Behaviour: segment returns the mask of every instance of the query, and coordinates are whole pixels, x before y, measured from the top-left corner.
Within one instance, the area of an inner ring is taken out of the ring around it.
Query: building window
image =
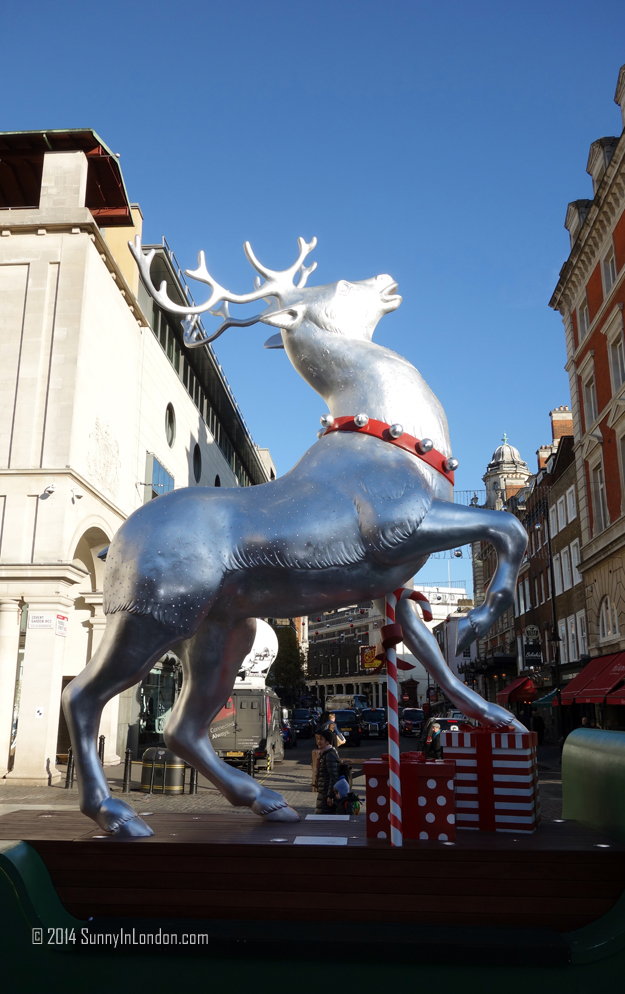
[[[563,530],[566,526],[566,513],[565,496],[558,498],[557,505],[558,529],[559,531]]]
[[[565,591],[570,589],[573,585],[572,581],[571,560],[570,552],[569,548],[564,548],[561,553],[562,578],[563,584],[563,588]]]
[[[176,433],[176,420],[173,406],[170,402],[166,407],[165,418],[165,433],[167,442],[170,448],[174,445]]]
[[[587,432],[597,418],[598,414],[594,370],[584,382],[583,389],[584,402],[585,424]]]
[[[558,623],[558,632],[560,639],[559,645],[560,647],[560,662],[565,665],[569,662],[568,654],[567,633],[567,628],[565,620]]]
[[[625,381],[625,357],[623,339],[622,331],[615,340],[610,343],[610,357],[612,370],[613,386],[613,392],[616,393]]]
[[[552,537],[556,535],[558,531],[557,522],[557,516],[556,507],[552,506],[549,510],[549,524]]]
[[[537,577],[534,581],[535,602],[535,606],[538,606],[540,602],[539,593],[539,581]]]
[[[165,469],[153,453],[147,453],[146,464],[146,490],[145,501],[153,499],[174,490],[174,479]]]
[[[578,645],[580,656],[587,655],[586,619],[584,610],[580,610],[576,615],[577,623]]]
[[[577,514],[576,507],[575,487],[571,486],[566,492],[567,513],[568,521],[570,522],[574,520]]]
[[[214,485],[216,487],[220,487],[221,485],[221,483],[219,475],[216,475]]]
[[[545,592],[544,573],[540,573],[541,596],[541,604],[545,604]]]
[[[590,322],[588,304],[585,298],[578,310],[578,317],[579,337],[581,342],[588,332]]]
[[[525,600],[526,610],[530,610],[532,605],[531,603],[530,582],[528,577],[525,577],[524,583],[525,591]]]
[[[609,292],[616,281],[616,266],[614,248],[612,247],[603,262],[603,270],[605,290],[606,296]]]
[[[616,638],[620,636],[620,632],[617,613],[614,603],[607,595],[601,602],[599,616],[599,635],[600,641],[604,641]]]
[[[555,584],[555,589],[556,597],[563,593],[562,580],[562,574],[560,557],[559,553],[553,557],[553,565]]]
[[[595,525],[594,534],[598,535],[606,528],[609,523],[605,489],[605,485],[603,469],[601,462],[591,470],[591,480],[593,500]]]
[[[202,471],[202,459],[199,444],[196,443],[193,452],[193,472],[196,483],[199,483]]]
[[[580,550],[579,541],[577,539],[572,542],[570,548],[571,558],[572,581],[574,586],[581,581],[582,577],[578,568],[580,561]]]
[[[578,650],[578,646],[575,616],[570,616],[567,620],[568,644],[569,658],[570,662],[579,659]]]

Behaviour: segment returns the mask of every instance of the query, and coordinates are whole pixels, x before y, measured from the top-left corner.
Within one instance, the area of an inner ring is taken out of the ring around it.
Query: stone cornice
[[[149,322],[143,312],[132,290],[127,283],[99,228],[90,211],[86,208],[50,208],[42,210],[36,209],[0,210],[0,237],[6,232],[13,234],[36,234],[41,231],[48,233],[74,234],[85,233],[91,239],[130,311],[140,327],[149,327]]]
[[[89,481],[74,470],[69,467],[59,468],[36,468],[24,467],[22,468],[0,469],[0,478],[7,477],[40,476],[40,477],[65,476],[74,480],[94,497],[102,503],[123,521],[130,516],[110,500]]]
[[[597,261],[597,254],[607,233],[622,210],[625,203],[625,132],[623,132],[613,156],[602,179],[591,207],[572,248],[568,259],[562,268],[558,283],[549,302],[549,306],[563,313],[571,308],[580,288],[585,285]]]
[[[50,563],[0,563],[0,581],[15,580],[34,582],[58,582],[68,585],[80,584],[91,574],[72,563],[62,562]]]

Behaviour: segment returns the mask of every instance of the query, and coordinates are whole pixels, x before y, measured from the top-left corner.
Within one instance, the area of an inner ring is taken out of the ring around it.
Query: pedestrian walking
[[[545,722],[541,715],[535,710],[533,710],[531,720],[531,729],[537,733],[537,741],[539,746],[543,744],[545,729]]]
[[[426,738],[425,747],[425,755],[426,759],[433,759],[438,760],[442,759],[443,754],[440,736],[441,725],[436,721],[432,726]]]
[[[338,755],[333,745],[333,733],[328,729],[320,729],[316,735],[316,740],[318,751],[316,774],[317,798],[315,813],[320,814],[329,814],[334,813],[334,786],[340,778],[340,763]]]
[[[346,740],[342,734],[336,722],[335,712],[328,712],[325,721],[322,717],[321,729],[331,729],[333,736],[333,746],[336,749],[345,744]]]

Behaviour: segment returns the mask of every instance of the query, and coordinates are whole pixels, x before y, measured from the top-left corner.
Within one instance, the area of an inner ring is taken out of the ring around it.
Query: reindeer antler
[[[165,310],[183,317],[184,339],[187,346],[192,347],[212,342],[231,326],[246,327],[260,320],[260,314],[244,319],[231,318],[228,309],[228,303],[243,304],[270,297],[280,298],[289,291],[294,290],[294,279],[299,269],[300,275],[296,288],[302,288],[311,272],[316,268],[316,262],[307,268],[302,263],[318,243],[315,237],[307,244],[303,238],[298,239],[299,255],[295,263],[285,271],[273,271],[262,265],[256,258],[249,242],[245,241],[244,250],[249,261],[265,280],[263,284],[258,276],[254,281],[255,289],[247,294],[235,294],[225,289],[208,273],[203,250],[198,255],[198,267],[195,271],[185,270],[186,275],[211,287],[211,295],[204,304],[192,306],[180,305],[171,300],[167,293],[167,282],[163,281],[157,290],[153,283],[150,272],[155,253],[154,248],[144,255],[139,235],[133,242],[128,243],[131,253],[135,259],[146,287],[157,303]],[[197,327],[197,316],[208,311],[226,319],[212,336],[202,336]]]

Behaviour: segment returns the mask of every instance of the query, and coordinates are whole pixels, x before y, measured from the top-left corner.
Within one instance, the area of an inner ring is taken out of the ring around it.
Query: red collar
[[[365,426],[359,428],[354,421],[354,416],[342,416],[334,419],[333,425],[325,430],[324,435],[337,431],[348,431],[371,435],[403,449],[427,463],[432,468],[440,472],[453,486],[454,482],[454,474],[453,470],[448,471],[444,468],[447,457],[438,451],[432,448],[429,452],[421,453],[418,448],[420,440],[404,432],[399,438],[393,438],[389,432],[390,424],[370,418]]]

